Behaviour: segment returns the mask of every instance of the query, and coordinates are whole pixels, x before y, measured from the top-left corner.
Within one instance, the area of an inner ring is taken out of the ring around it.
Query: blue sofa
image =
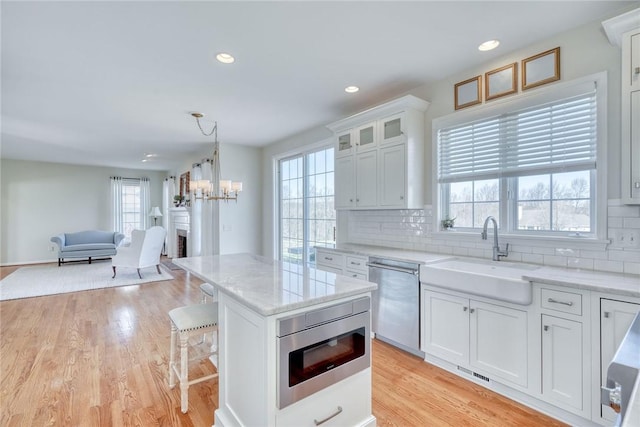
[[[103,257],[110,257],[116,254],[116,249],[125,237],[123,233],[94,230],[89,230],[72,233],[65,233],[52,237],[50,240],[58,245],[58,266],[64,263],[66,258],[87,258],[90,265],[93,258]]]

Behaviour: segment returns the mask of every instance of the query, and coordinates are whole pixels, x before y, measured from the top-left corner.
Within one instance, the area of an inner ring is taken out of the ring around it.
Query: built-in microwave
[[[365,297],[277,320],[278,383],[278,408],[283,408],[299,400],[369,367],[371,363],[370,343],[370,297]]]

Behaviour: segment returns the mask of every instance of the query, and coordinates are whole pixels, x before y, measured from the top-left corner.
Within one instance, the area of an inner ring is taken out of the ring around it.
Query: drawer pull
[[[328,261],[333,261],[333,259],[334,258],[330,257],[325,256],[324,259]]]
[[[351,261],[351,263],[350,261],[351,265],[355,265],[360,266],[361,264],[362,263],[358,262]]]
[[[569,301],[562,301],[556,300],[552,298],[548,298],[548,301],[549,303],[553,303],[565,305],[570,307],[573,306],[573,302]]]
[[[314,420],[315,425],[318,426],[328,421],[341,413],[343,410],[341,406],[337,406],[337,411],[333,414],[319,421],[315,419]]]

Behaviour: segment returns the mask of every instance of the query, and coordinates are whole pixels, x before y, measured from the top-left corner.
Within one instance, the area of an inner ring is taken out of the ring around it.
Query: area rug
[[[88,264],[76,264],[59,266],[39,266],[23,267],[18,269],[0,281],[0,300],[7,300],[65,293],[113,287],[126,286],[173,279],[173,276],[162,268],[159,275],[155,267],[141,269],[142,279],[139,278],[136,269],[130,268],[119,268],[115,279],[110,278],[113,274],[110,262],[106,263],[98,263]]]

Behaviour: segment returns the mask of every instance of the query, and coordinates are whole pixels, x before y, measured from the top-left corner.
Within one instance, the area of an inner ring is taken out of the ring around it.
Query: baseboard
[[[57,265],[57,259],[52,259],[54,260],[35,260],[23,262],[1,263],[0,262],[0,267],[20,266],[29,265],[48,264],[52,263],[56,263]]]

